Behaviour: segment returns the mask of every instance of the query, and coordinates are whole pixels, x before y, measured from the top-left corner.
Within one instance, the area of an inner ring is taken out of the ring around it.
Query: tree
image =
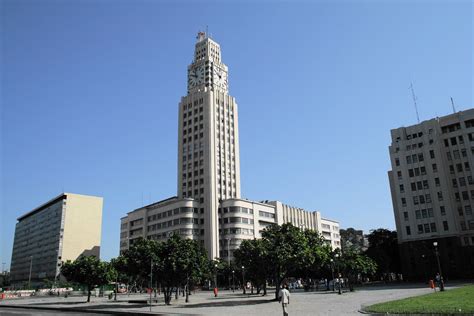
[[[301,271],[302,265],[305,261],[304,258],[308,253],[308,245],[303,231],[289,223],[286,223],[280,226],[276,224],[266,227],[262,233],[262,237],[266,240],[268,249],[268,267],[273,275],[276,283],[275,299],[277,300],[280,287],[280,282],[289,275],[290,272]]]
[[[124,280],[128,280],[128,284],[138,284],[142,287],[145,286],[149,286],[150,272],[152,262],[157,263],[159,260],[158,255],[160,244],[156,241],[142,238],[138,238],[129,249],[125,250],[113,263],[116,268]],[[155,265],[153,273],[157,273]]]
[[[254,239],[252,240],[243,240],[238,249],[234,251],[235,260],[239,266],[244,266],[247,272],[246,279],[251,281],[251,283],[256,285],[258,294],[261,288],[264,292],[263,295],[267,295],[266,282],[270,275],[268,249],[268,241],[264,239]]]
[[[377,268],[377,264],[372,259],[365,255],[359,253],[355,250],[350,250],[346,249],[342,254],[340,258],[339,263],[344,275],[348,278],[350,291],[353,291],[353,285],[359,278],[359,276],[366,276],[371,275],[375,273]]]
[[[174,235],[165,242],[158,243],[157,254],[157,269],[158,277],[162,285],[166,304],[170,305],[173,288],[184,287],[188,288],[190,283],[201,282],[203,278],[209,274],[209,263],[205,249],[196,241],[182,238],[177,235]],[[185,293],[188,294],[188,289]]]
[[[330,245],[325,242],[325,240],[319,232],[312,230],[307,229],[304,232],[305,241],[307,245],[305,254],[302,258],[301,266],[302,270],[300,273],[300,275],[304,276],[308,284],[309,278],[318,278],[321,274],[330,260],[332,250]]]
[[[355,251],[361,253],[367,250],[367,239],[364,234],[362,230],[357,230],[353,228],[349,228],[340,230],[341,246],[342,252],[348,250]]]
[[[397,232],[380,228],[381,229],[372,230],[368,236],[369,244],[366,254],[368,256],[376,262],[377,266],[377,272],[381,275],[385,273],[396,272],[400,272],[400,260],[397,239]]]
[[[73,262],[69,260],[61,267],[61,272],[68,281],[78,283],[87,287],[88,296],[86,302],[90,302],[91,291],[96,287],[107,284],[116,279],[116,272],[109,263],[100,261],[101,260],[94,256],[81,256]]]

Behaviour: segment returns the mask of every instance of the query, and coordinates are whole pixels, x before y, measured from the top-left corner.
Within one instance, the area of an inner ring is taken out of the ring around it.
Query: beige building
[[[260,236],[260,231],[269,224],[274,223],[283,224],[285,211],[281,204],[270,204],[241,199],[238,118],[238,107],[234,98],[228,94],[228,67],[222,62],[220,45],[201,32],[197,36],[193,62],[188,67],[188,94],[182,98],[179,105],[178,148],[178,181],[177,196],[134,210],[121,220],[120,250],[126,250],[139,236],[156,239],[166,238],[174,232],[200,241],[207,250],[210,258],[225,257],[241,244],[242,240]],[[313,229],[322,229],[322,220],[318,211],[314,214],[300,212],[298,216],[312,219]],[[335,246],[339,244],[338,229],[325,237]],[[337,222],[328,222],[329,227],[338,227]],[[289,216],[287,221],[298,218]]]
[[[391,130],[392,143],[389,148],[392,170],[388,172],[398,237],[401,251],[403,268],[407,276],[422,276],[428,267],[434,273],[435,262],[433,241],[437,241],[443,270],[449,276],[473,275],[474,271],[474,218],[472,209],[474,205],[474,182],[471,168],[474,168],[474,110],[472,109],[425,121],[412,126]]]
[[[97,197],[67,193],[63,193],[29,212],[19,217],[16,225],[11,265],[11,276],[12,284],[19,286],[29,282],[31,273],[31,285],[42,283],[44,279],[55,280],[60,272],[61,262],[77,259],[82,254],[99,256],[100,250],[103,198]]]

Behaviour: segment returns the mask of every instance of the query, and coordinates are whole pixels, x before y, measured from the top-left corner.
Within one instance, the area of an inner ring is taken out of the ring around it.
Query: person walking
[[[282,288],[279,293],[279,302],[283,303],[282,304],[283,314],[283,316],[288,316],[288,306],[290,302],[290,292],[289,292],[287,284],[284,284]]]

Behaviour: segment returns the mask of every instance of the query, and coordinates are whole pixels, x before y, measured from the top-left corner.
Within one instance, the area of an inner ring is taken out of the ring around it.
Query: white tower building
[[[339,222],[322,219],[318,211],[311,212],[285,205],[277,201],[256,202],[241,198],[238,120],[238,109],[234,98],[228,94],[228,69],[221,59],[220,45],[199,31],[193,61],[188,67],[187,95],[181,98],[179,105],[177,197],[169,198],[134,210],[121,219],[120,251],[126,250],[137,239],[141,237],[158,240],[166,239],[172,234],[177,234],[200,241],[206,249],[210,258],[233,258],[233,253],[244,239],[260,238],[262,230],[269,225],[290,222],[302,228],[314,229],[320,231],[328,243],[335,248],[340,247]]]
[[[211,257],[217,257],[219,252],[218,232],[218,210],[220,201],[231,198],[240,198],[240,178],[239,155],[238,120],[237,105],[234,98],[228,94],[228,68],[221,60],[221,53],[219,44],[207,37],[205,33],[200,32],[195,47],[194,60],[188,67],[188,95],[182,98],[179,105],[178,186],[178,198],[192,198],[200,202],[200,207],[204,209],[204,237],[206,249],[212,249]]]

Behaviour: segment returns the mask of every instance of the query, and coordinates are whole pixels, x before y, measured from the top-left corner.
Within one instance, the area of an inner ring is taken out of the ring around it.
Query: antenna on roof
[[[208,26],[207,24],[206,26],[206,37],[208,38],[209,37]]]
[[[452,109],[453,109],[453,113],[456,113],[455,106],[454,102],[452,97],[449,99],[451,99]]]
[[[418,123],[420,123],[420,120],[418,111],[417,102],[417,98],[414,91],[413,85],[411,82],[410,87],[411,91],[413,100],[416,113],[417,117]]]

